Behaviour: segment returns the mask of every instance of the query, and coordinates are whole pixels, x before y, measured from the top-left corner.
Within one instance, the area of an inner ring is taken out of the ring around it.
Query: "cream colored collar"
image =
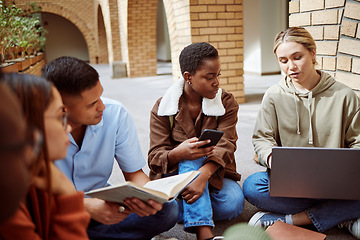
[[[158,116],[168,116],[175,115],[178,111],[178,107],[180,98],[183,93],[184,86],[185,82],[184,78],[181,76],[178,81],[177,81],[168,89],[160,102],[158,110]],[[225,109],[222,103],[221,97],[222,95],[222,89],[220,88],[214,99],[203,98],[202,105],[202,110],[205,115],[210,116],[223,116],[225,113]]]

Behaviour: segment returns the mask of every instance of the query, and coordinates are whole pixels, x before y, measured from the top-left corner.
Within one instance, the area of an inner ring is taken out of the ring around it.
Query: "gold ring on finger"
[[[120,206],[119,208],[119,212],[122,213],[125,211],[125,207],[124,206]]]

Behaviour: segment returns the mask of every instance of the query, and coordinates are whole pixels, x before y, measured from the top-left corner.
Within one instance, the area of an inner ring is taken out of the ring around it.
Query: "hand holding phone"
[[[215,146],[218,142],[222,136],[223,134],[223,132],[218,130],[206,129],[200,134],[199,141],[207,140],[210,139],[211,141],[211,142],[200,147],[198,148],[206,148],[211,146]]]

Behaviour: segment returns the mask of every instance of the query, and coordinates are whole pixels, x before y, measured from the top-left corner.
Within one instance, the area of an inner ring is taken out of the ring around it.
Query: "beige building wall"
[[[122,62],[126,68],[127,76],[134,77],[156,75],[157,61],[156,40],[156,27],[158,0],[64,0],[60,2],[53,0],[17,0],[17,6],[26,8],[30,2],[34,2],[40,7],[42,12],[53,13],[66,19],[75,25],[84,37],[88,50],[90,63],[107,63]],[[178,59],[180,51],[190,43],[204,41],[211,43],[219,50],[222,66],[221,86],[234,94],[239,103],[245,102],[243,79],[244,47],[243,20],[243,0],[163,0],[169,32],[173,76],[175,81],[180,75]],[[340,81],[359,91],[360,86],[360,0],[289,0],[289,26],[302,26],[308,29],[316,41],[319,68],[328,71]],[[13,0],[6,0],[4,4],[9,4]]]
[[[100,49],[96,59],[96,63],[100,64],[105,63],[109,63],[109,56],[108,45],[109,43],[112,47],[111,42],[108,42],[108,38],[107,37],[109,33],[110,35],[110,40],[111,38],[111,31],[110,33],[106,31],[103,13],[102,8],[99,4],[97,12],[97,19],[98,19],[97,23],[98,49]],[[111,60],[113,58],[112,51],[110,51],[111,57],[110,56]]]
[[[122,62],[126,68],[127,76],[134,77],[156,75],[157,61],[156,41],[158,0],[64,0],[60,2],[53,0],[17,0],[17,6],[26,8],[30,2],[34,2],[40,7],[42,12],[53,13],[66,19],[76,26],[84,37],[88,51],[90,63],[107,63]],[[164,5],[169,33],[173,76],[175,81],[180,75],[178,59],[180,51],[190,43],[204,41],[211,43],[219,50],[222,66],[221,86],[234,94],[239,103],[245,102],[243,79],[244,48],[243,17],[243,0],[162,0]],[[289,0],[289,26],[302,26],[308,29],[316,40],[319,68],[328,71],[340,81],[359,91],[360,84],[360,0]],[[5,0],[4,4],[9,4],[13,0]]]
[[[190,1],[191,42],[208,42],[217,48],[219,52],[221,63],[221,74],[220,83],[221,87],[233,93],[239,103],[245,102],[243,79],[244,46],[243,25],[243,9],[242,0],[226,1],[211,0],[197,1]]]
[[[290,11],[289,22],[290,26],[301,26],[306,28],[312,35],[316,41],[317,49],[317,60],[319,64],[318,68],[331,73],[337,80],[346,84],[355,90],[360,92],[360,0],[293,0],[289,2],[289,13]]]
[[[111,63],[114,67],[124,65],[128,77],[152,76],[156,75],[157,65],[157,40],[156,36],[157,26],[157,14],[158,0],[64,0],[60,1],[50,0],[16,0],[16,6],[26,8],[30,2],[35,2],[37,6],[41,7],[41,11],[58,15],[66,19],[75,25],[84,37],[88,50],[90,63]],[[243,11],[242,0],[162,0],[164,5],[169,32],[172,66],[174,80],[178,79],[180,72],[178,57],[181,50],[190,43],[204,41],[211,43],[219,50],[222,64],[222,71],[221,86],[234,94],[239,103],[244,102],[243,69]],[[13,0],[5,0],[4,4],[10,4]]]
[[[243,79],[243,55],[244,51],[243,46],[243,11],[242,0],[192,0],[188,1],[178,0],[164,0],[164,4],[167,17],[170,39],[174,81],[180,76],[180,70],[178,59],[180,53],[183,48],[191,43],[200,42],[208,42],[217,48],[219,52],[221,63],[222,73],[220,81],[221,87],[233,93],[239,103],[245,102]]]
[[[158,0],[149,0],[145,1],[128,1],[127,5],[127,10],[128,14],[127,19],[127,39],[128,43],[127,48],[129,59],[127,68],[129,77],[152,76],[156,75],[157,68],[156,37],[156,25]]]

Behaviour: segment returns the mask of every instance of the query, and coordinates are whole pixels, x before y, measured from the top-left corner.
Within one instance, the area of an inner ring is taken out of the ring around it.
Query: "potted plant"
[[[46,31],[40,24],[40,19],[39,14],[35,14],[41,10],[34,3],[30,4],[30,8],[25,10],[18,8],[13,4],[9,6],[5,6],[2,0],[0,0],[0,7],[1,11],[0,18],[0,65],[5,63],[14,62],[18,62],[18,71],[23,71],[31,65],[36,63],[36,59],[34,56],[31,61],[30,55],[35,55],[44,49],[46,39],[45,37]]]

